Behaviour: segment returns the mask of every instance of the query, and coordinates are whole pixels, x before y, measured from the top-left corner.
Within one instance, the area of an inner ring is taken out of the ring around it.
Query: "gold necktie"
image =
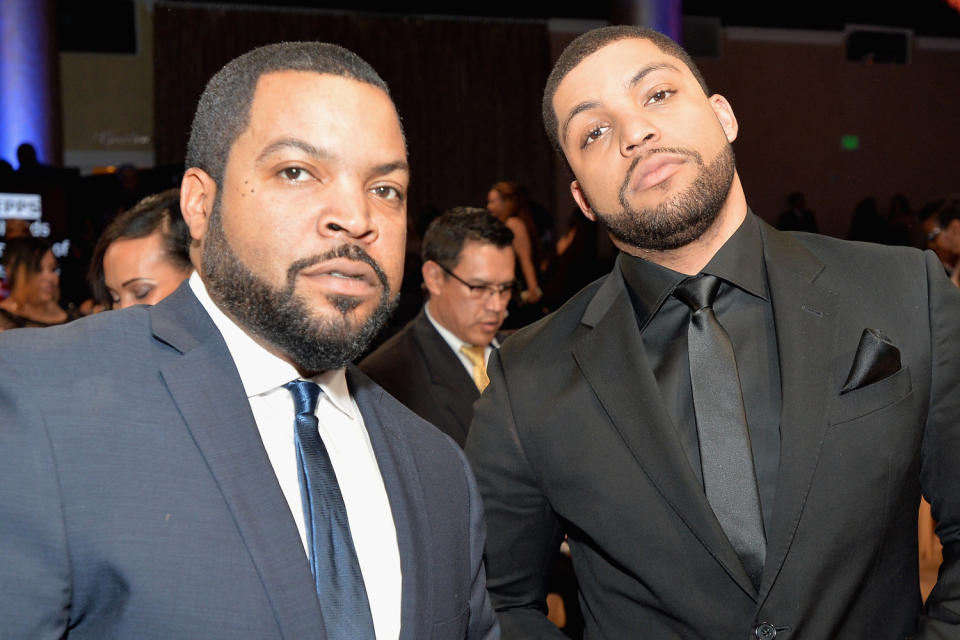
[[[479,391],[483,391],[489,383],[489,378],[486,371],[485,360],[484,356],[486,348],[485,346],[471,345],[461,345],[460,350],[470,361],[473,366],[473,379]]]

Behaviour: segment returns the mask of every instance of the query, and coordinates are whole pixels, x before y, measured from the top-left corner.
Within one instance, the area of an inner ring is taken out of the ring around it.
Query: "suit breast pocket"
[[[466,637],[467,628],[469,617],[469,607],[466,607],[460,614],[453,618],[440,622],[434,624],[431,636],[432,640],[461,640]]]
[[[909,366],[904,366],[894,374],[872,384],[836,397],[831,405],[830,416],[830,422],[832,426],[842,424],[884,409],[906,398],[912,391],[912,384]]]

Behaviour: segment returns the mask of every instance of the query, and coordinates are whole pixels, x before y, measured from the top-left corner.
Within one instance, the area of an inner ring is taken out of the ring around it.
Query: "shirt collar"
[[[714,275],[753,295],[769,301],[764,262],[763,246],[758,219],[749,211],[739,227],[717,252],[701,272]],[[643,330],[675,288],[687,276],[642,258],[621,253],[619,257],[619,264],[631,296],[641,331]]]
[[[189,280],[189,286],[222,335],[240,376],[246,394],[249,398],[267,393],[291,381],[301,377],[293,365],[271,353],[253,339],[250,335],[223,312],[212,299],[198,273],[194,271]],[[319,385],[326,396],[338,410],[350,417],[355,416],[344,369],[340,368],[321,373],[309,379]]]

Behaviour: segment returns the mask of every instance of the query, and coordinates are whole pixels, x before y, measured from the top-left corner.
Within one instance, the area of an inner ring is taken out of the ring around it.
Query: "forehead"
[[[468,268],[473,267],[480,268],[499,269],[505,264],[513,265],[514,258],[512,246],[498,247],[491,243],[475,239],[466,240],[460,253],[458,265]]]
[[[612,91],[627,91],[638,74],[647,69],[653,69],[688,82],[696,82],[696,78],[682,60],[662,51],[650,39],[628,38],[612,42],[584,58],[561,81],[553,98],[553,107],[561,126],[574,106],[586,101],[591,102],[601,101],[604,95]]]
[[[398,115],[388,94],[380,88],[348,77],[304,71],[281,71],[264,74],[258,79],[251,104],[248,127],[240,136],[270,137],[320,137],[374,135],[380,136],[386,151],[405,153]]]

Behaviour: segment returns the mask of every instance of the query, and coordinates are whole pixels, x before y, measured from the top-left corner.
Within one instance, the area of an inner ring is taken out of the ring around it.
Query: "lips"
[[[318,283],[333,292],[348,295],[363,294],[380,287],[380,282],[373,268],[368,263],[344,258],[335,258],[314,265],[305,269],[301,270],[299,274],[310,281]]]
[[[635,191],[642,191],[656,186],[664,182],[682,168],[687,161],[684,156],[665,153],[654,153],[635,165],[632,171],[632,176],[630,180],[630,190]]]

